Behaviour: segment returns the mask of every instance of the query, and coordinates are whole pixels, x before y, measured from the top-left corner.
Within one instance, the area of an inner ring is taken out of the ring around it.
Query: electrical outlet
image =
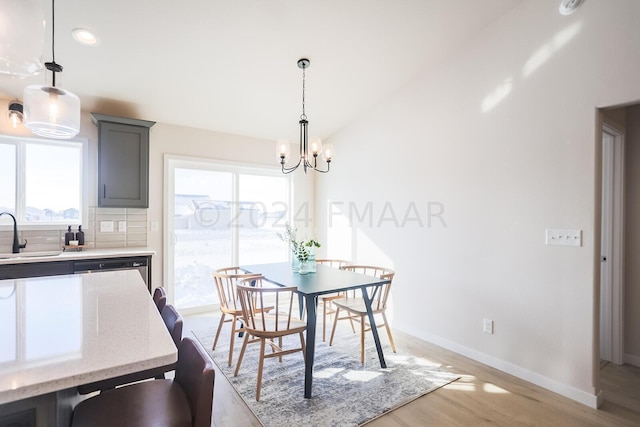
[[[493,334],[493,320],[488,319],[484,318],[486,319],[483,319],[483,331],[484,333]]]
[[[107,232],[113,232],[114,230],[114,226],[113,221],[100,221],[100,232],[104,233]]]
[[[158,221],[154,221],[156,220],[152,221],[151,221],[150,225],[151,227],[151,231],[153,232],[157,232],[159,228],[159,224]]]
[[[118,224],[118,231],[121,232],[126,232],[127,230],[126,225],[126,221],[119,221]]]

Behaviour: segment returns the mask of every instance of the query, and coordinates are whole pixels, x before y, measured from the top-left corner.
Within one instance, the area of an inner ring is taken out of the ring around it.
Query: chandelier
[[[34,134],[45,137],[60,139],[69,139],[75,137],[79,132],[81,115],[80,110],[80,101],[78,97],[69,91],[56,87],[56,73],[62,72],[63,67],[55,62],[55,0],[52,0],[52,62],[46,62],[45,67],[53,73],[52,86],[29,85],[24,90],[24,108],[25,124]]]
[[[308,123],[305,111],[305,84],[306,76],[305,71],[310,66],[310,62],[307,58],[298,59],[297,66],[302,69],[302,112],[299,123],[300,127],[300,135],[299,150],[300,156],[298,161],[294,166],[286,167],[285,165],[290,155],[290,145],[288,140],[284,139],[278,139],[276,146],[276,152],[282,168],[282,173],[287,174],[292,172],[302,165],[305,175],[308,168],[321,173],[325,173],[329,171],[330,166],[334,153],[334,147],[330,144],[322,144],[321,140],[315,137],[309,140],[308,133]],[[326,170],[318,168],[317,162],[319,154],[326,163]]]

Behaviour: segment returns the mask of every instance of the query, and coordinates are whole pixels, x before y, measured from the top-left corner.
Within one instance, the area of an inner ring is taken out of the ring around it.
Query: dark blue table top
[[[316,266],[317,271],[314,273],[309,273],[302,275],[291,270],[291,263],[276,263],[249,265],[239,267],[243,270],[252,273],[260,273],[268,280],[282,286],[297,286],[299,294],[306,295],[320,295],[333,293],[341,291],[359,288],[370,285],[378,285],[388,282],[388,280],[362,274],[350,271],[346,271],[320,264]]]

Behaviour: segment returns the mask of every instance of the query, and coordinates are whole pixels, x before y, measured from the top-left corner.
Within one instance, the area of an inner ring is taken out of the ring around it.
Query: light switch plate
[[[127,230],[126,225],[126,221],[119,221],[118,224],[118,231],[121,232],[126,232]]]
[[[114,230],[114,226],[113,221],[100,221],[100,232],[104,232],[102,233],[109,232],[113,232]]]
[[[568,229],[546,229],[546,245],[567,246],[582,247],[582,230]]]

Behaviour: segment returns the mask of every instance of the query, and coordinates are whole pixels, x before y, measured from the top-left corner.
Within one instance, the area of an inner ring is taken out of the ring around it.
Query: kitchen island
[[[35,407],[38,424],[64,424],[71,411],[70,405],[64,406],[69,396],[75,394],[75,386],[177,362],[177,350],[140,275],[134,270],[0,280],[0,425],[5,415]],[[43,404],[38,396],[48,396],[49,403]],[[51,413],[52,399],[56,402],[53,417]],[[43,408],[44,415],[38,413],[38,407]]]

